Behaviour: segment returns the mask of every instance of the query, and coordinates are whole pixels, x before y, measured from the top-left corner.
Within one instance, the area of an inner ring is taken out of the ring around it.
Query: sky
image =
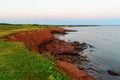
[[[21,23],[28,24],[30,23],[35,24],[56,24],[67,25],[71,24],[76,25],[120,25],[120,0],[0,0],[0,23],[13,23],[17,24]]]

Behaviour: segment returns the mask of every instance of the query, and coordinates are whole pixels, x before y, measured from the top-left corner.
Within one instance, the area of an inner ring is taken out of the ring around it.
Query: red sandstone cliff
[[[72,54],[76,53],[74,51],[74,47],[71,43],[63,41],[58,40],[54,38],[53,33],[59,33],[64,34],[65,32],[65,30],[61,28],[50,28],[46,29],[42,29],[34,31],[25,32],[21,32],[14,34],[12,34],[3,38],[5,40],[9,41],[22,42],[29,47],[31,48],[29,49],[35,53],[41,53],[45,51],[46,51],[54,55],[57,55],[58,58],[59,55],[57,54]],[[78,69],[77,67],[70,63],[63,61],[58,60],[57,63],[58,63],[57,66],[60,70],[64,72],[68,75],[74,80],[93,80],[93,78],[92,78],[84,72]],[[56,59],[58,59],[57,57]]]

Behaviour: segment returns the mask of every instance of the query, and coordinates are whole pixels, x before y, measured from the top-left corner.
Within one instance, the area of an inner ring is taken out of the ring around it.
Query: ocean
[[[67,41],[74,41],[85,42],[94,46],[95,47],[91,50],[92,49],[86,49],[83,54],[87,55],[87,59],[88,58],[90,62],[86,63],[88,64],[82,64],[85,66],[90,68],[85,70],[85,71],[92,76],[97,80],[120,80],[120,76],[115,76],[108,74],[107,70],[111,70],[111,69],[116,71],[119,72],[120,72],[120,26],[93,26],[88,27],[68,27],[64,29],[77,30],[77,32],[68,32],[68,34],[63,36],[59,36],[59,38]]]

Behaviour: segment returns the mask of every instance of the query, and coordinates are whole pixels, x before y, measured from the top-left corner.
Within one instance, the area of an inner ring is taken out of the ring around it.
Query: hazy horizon
[[[22,24],[20,23],[27,24],[47,24],[64,25],[120,25],[120,1],[118,0],[81,0],[58,0],[20,0],[0,0],[0,23],[7,23]]]

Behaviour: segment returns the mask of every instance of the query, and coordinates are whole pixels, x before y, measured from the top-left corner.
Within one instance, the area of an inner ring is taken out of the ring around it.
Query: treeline
[[[55,25],[43,24],[16,24],[4,23],[0,23],[0,25],[6,25],[19,26],[32,26],[45,27],[52,27],[50,26],[55,27],[75,27],[79,26],[80,27],[81,26],[82,27],[95,26],[102,26],[100,25]]]
[[[60,27],[65,25],[52,25],[40,24],[16,24],[4,23],[0,23],[0,25],[2,25],[6,26],[4,25],[8,26],[6,25],[11,26],[30,26],[43,27],[52,27],[50,26],[55,27]]]

